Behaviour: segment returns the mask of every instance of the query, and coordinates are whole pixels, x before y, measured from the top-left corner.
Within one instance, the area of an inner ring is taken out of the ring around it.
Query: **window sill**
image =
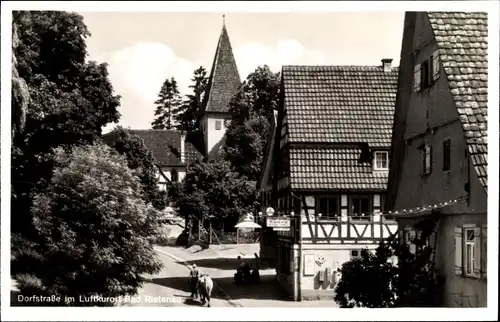
[[[479,279],[481,278],[473,274],[471,275],[472,274],[468,274],[464,273],[462,276],[462,277],[470,279]]]
[[[430,176],[432,172],[428,173],[425,173],[421,174],[422,179],[423,178],[426,178]]]
[[[375,168],[372,170],[375,172],[388,172],[389,170],[389,168],[383,168],[379,169]]]

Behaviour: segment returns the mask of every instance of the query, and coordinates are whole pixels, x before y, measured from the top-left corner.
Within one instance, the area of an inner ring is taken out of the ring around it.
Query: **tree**
[[[407,243],[402,243],[399,237],[393,236],[380,244],[374,254],[364,249],[361,256],[343,264],[341,271],[342,278],[336,287],[335,301],[342,307],[364,307],[375,308],[398,307],[432,307],[439,306],[439,298],[443,281],[434,263],[435,248],[430,245],[434,242],[431,238],[436,223],[434,218],[420,220],[413,227],[418,233],[409,241],[415,245],[416,252],[412,253]],[[390,259],[396,255],[399,262],[395,266]]]
[[[235,170],[242,175],[246,176],[250,181],[256,181],[261,171],[261,166],[265,147],[268,137],[271,119],[273,117],[273,112],[277,107],[279,96],[280,76],[271,72],[268,66],[261,66],[249,75],[242,87],[241,91],[237,94],[231,103],[230,109],[233,114],[226,133],[227,140],[224,148],[227,160],[230,161]]]
[[[228,228],[233,229],[239,218],[243,214],[247,212],[252,212],[256,209],[258,200],[255,188],[253,184],[232,170],[230,163],[224,160],[217,160],[207,163],[201,161],[191,165],[188,170],[178,197],[176,201],[180,214],[186,217],[190,216],[199,220],[203,220],[211,216],[215,216],[214,221],[221,229],[223,224]]]
[[[155,113],[156,118],[154,120],[151,124],[153,129],[165,129],[170,130],[174,128],[175,114],[178,113],[179,107],[181,104],[181,97],[178,88],[177,82],[173,77],[170,79],[166,79],[162,85],[160,92],[158,95],[159,97],[157,101],[155,101],[156,108]]]
[[[16,50],[19,45],[19,38],[17,32],[17,25],[14,21],[13,25],[12,48],[12,96],[11,100],[12,130],[12,137],[24,130],[26,119],[26,113],[29,101],[29,90],[25,80],[19,76],[17,68]]]
[[[129,294],[135,294],[144,281],[143,273],[154,274],[160,270],[161,262],[157,259],[152,242],[159,235],[158,212],[145,204],[142,198],[141,184],[136,174],[128,167],[127,160],[107,146],[99,143],[93,145],[74,147],[70,153],[61,148],[56,148],[54,156],[55,168],[53,176],[46,190],[35,193],[32,211],[34,227],[40,237],[40,242],[32,246],[37,253],[44,255],[37,258],[38,265],[31,268],[31,272],[17,276],[20,292],[24,295],[42,295],[71,296],[77,300],[73,303],[64,303],[68,305],[81,306],[106,305],[110,303],[101,303],[80,301],[81,297],[97,295],[108,298]]]
[[[13,20],[19,41],[14,53],[17,63],[18,76],[26,82],[30,98],[26,107],[24,131],[17,133],[12,142],[12,198],[11,203],[12,251],[30,253],[35,259],[38,255],[31,251],[31,245],[40,241],[33,224],[31,211],[34,194],[44,190],[52,179],[54,162],[52,155],[55,147],[65,147],[68,151],[71,146],[88,144],[100,139],[103,126],[111,122],[117,122],[120,116],[117,110],[120,98],[114,94],[108,75],[106,64],[98,64],[92,61],[86,62],[86,38],[90,35],[81,15],[60,11],[24,11],[13,13]],[[31,265],[18,263],[12,267],[26,269]]]
[[[146,203],[152,203],[155,208],[162,211],[167,205],[167,196],[165,191],[160,191],[158,187],[158,183],[156,162],[151,152],[146,147],[141,137],[130,131],[118,126],[108,134],[114,139],[109,145],[119,153],[126,156],[129,168],[137,171],[142,187],[144,199]]]
[[[206,69],[202,66],[194,71],[192,80],[193,84],[189,86],[194,91],[190,94],[186,95],[186,98],[175,116],[175,119],[178,124],[176,129],[186,132],[193,130],[197,130],[198,123],[198,119],[201,115],[202,109],[202,103],[203,97],[207,88],[208,79]]]

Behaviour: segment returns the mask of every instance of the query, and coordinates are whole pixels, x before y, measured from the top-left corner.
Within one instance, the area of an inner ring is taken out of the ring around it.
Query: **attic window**
[[[389,169],[388,162],[389,164],[388,152],[386,151],[377,151],[375,152],[374,153],[374,170],[387,170]]]
[[[415,66],[414,69],[414,91],[417,92],[430,88],[437,80],[439,77],[439,52],[436,50],[431,56]]]
[[[222,121],[220,120],[216,120],[215,123],[215,129],[217,130],[221,130],[222,126]]]

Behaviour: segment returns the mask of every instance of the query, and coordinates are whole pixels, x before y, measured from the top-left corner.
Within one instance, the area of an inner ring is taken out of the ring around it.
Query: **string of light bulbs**
[[[379,216],[386,216],[399,217],[407,215],[416,214],[422,212],[443,208],[455,204],[464,199],[468,198],[468,196],[463,196],[458,198],[430,205],[426,205],[407,209],[402,209],[390,211],[382,212],[377,212],[365,213],[357,214],[357,216],[362,217],[366,217],[378,215]],[[270,215],[259,212],[257,217],[270,217]],[[254,217],[254,214],[248,214],[249,217]],[[294,216],[294,212],[290,212],[290,216]],[[319,212],[318,217],[320,217],[323,215]],[[335,216],[339,216],[336,213]]]

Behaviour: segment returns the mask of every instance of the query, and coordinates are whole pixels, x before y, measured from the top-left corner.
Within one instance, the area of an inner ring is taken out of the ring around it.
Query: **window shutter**
[[[482,235],[481,233],[482,239],[482,246],[481,250],[482,250],[481,260],[482,278],[485,279],[487,278],[487,226],[483,226],[482,229]]]
[[[440,63],[439,56],[439,52],[437,49],[432,55],[432,80],[435,81],[439,78],[439,69]]]
[[[419,92],[421,89],[421,66],[422,65],[418,64],[414,67],[414,90],[415,92]]]
[[[463,239],[462,238],[462,228],[460,227],[455,227],[454,232],[454,242],[455,264],[455,274],[458,275],[462,275],[463,271],[462,266],[463,261],[462,254]]]
[[[475,276],[479,278],[481,277],[481,228],[477,227],[475,228],[474,229],[474,264],[473,271]]]

